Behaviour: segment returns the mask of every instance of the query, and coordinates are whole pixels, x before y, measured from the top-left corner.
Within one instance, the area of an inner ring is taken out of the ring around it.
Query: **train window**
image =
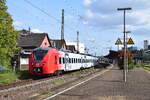
[[[40,62],[44,57],[48,51],[49,50],[37,50],[33,52],[34,56],[36,62]]]
[[[69,58],[69,63],[71,63],[71,58]]]
[[[75,61],[75,57],[74,59],[74,63],[77,63]]]
[[[61,56],[59,59],[59,64],[61,64]]]
[[[65,63],[68,63],[69,59],[67,58],[65,58]]]
[[[73,63],[73,58],[71,58],[71,62]]]
[[[63,65],[65,62],[65,58],[63,58]]]

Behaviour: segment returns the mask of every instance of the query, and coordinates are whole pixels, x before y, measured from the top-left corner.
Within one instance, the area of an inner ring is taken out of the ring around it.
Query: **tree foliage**
[[[15,56],[14,55],[14,51],[18,48],[16,47],[17,43],[18,33],[14,28],[12,24],[13,22],[13,21],[10,15],[7,11],[6,0],[0,0],[0,65],[7,66],[11,65],[10,64],[11,57]]]

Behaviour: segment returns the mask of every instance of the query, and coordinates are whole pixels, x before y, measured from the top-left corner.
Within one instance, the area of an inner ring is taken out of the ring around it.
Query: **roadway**
[[[69,89],[67,88],[62,91],[60,91],[57,93],[50,96],[46,99],[44,100],[150,100],[150,73],[149,73],[145,71],[141,68],[137,68],[133,70],[130,70],[127,74],[127,81],[125,84],[123,81],[123,72],[116,67],[113,67],[113,68],[106,72],[95,77],[90,79],[90,80],[83,82],[80,84]],[[49,98],[51,99],[48,99]]]

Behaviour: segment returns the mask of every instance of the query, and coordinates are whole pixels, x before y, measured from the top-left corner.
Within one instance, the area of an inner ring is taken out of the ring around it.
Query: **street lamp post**
[[[124,32],[123,30],[124,36],[124,43],[123,41],[124,47],[124,82],[126,82],[127,78],[127,69],[126,71],[127,67],[127,55],[126,57],[127,53],[127,45],[126,36],[126,32],[125,27],[126,29],[125,24],[125,16],[126,10],[131,10],[131,8],[119,8],[116,10],[120,11],[124,11]]]

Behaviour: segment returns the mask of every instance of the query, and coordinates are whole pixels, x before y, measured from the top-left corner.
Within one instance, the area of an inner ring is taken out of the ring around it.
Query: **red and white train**
[[[34,49],[34,50],[31,55],[29,59],[29,72],[34,75],[46,75],[59,73],[63,71],[70,71],[77,70],[85,68],[88,68],[96,65],[97,63],[98,58],[95,56],[84,54],[70,53],[72,52],[58,50],[54,48],[48,47],[41,47]]]

